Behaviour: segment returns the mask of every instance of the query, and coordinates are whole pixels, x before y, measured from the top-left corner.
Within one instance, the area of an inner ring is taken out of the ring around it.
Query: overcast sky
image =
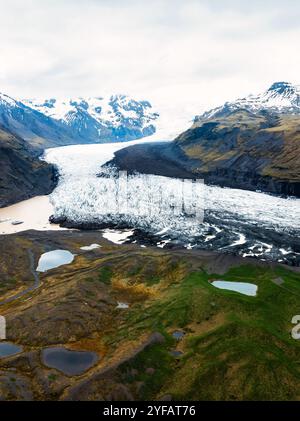
[[[1,12],[0,37],[0,91],[17,97],[52,96],[98,96],[104,93],[126,93],[166,105],[182,107],[194,114],[228,100],[267,88],[274,81],[285,80],[300,84],[300,56],[299,51],[300,29],[300,0],[294,0],[135,0],[0,0]]]

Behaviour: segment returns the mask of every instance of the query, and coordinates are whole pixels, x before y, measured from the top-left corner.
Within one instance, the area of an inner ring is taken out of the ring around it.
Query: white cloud
[[[19,97],[42,96],[55,96],[100,95],[106,92],[123,92],[152,99],[163,107],[173,108],[189,116],[229,99],[263,89],[277,79],[299,83],[300,58],[298,53],[300,5],[296,0],[277,1],[211,0],[154,0],[150,2],[141,0],[42,0],[0,0],[1,12],[0,39],[0,91]]]

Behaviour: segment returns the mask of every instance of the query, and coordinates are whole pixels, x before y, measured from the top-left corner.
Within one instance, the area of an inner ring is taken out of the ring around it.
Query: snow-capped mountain
[[[16,107],[17,105],[17,101],[7,95],[0,93],[0,107]]]
[[[58,122],[44,114],[7,95],[0,93],[0,126],[23,139],[27,141],[33,146],[39,148],[43,148],[53,146],[57,146],[74,143],[71,133],[67,130]]]
[[[199,116],[196,117],[196,120],[205,120],[215,118],[224,117],[234,111],[241,109],[245,109],[256,114],[257,113],[266,110],[273,113],[296,114],[300,114],[300,87],[287,82],[274,82],[269,89],[264,92],[257,95],[250,95],[245,98],[238,99],[233,102],[227,102],[221,106],[208,111]]]
[[[137,101],[125,95],[111,95],[113,96],[66,99],[56,99],[54,98],[43,100],[32,99],[28,100],[23,100],[23,103],[41,113],[53,119],[72,132],[74,138],[79,140],[82,139],[82,143],[90,142],[117,141],[122,141],[136,139],[151,135],[155,132],[155,122],[160,115],[152,110],[151,104],[147,101]]]
[[[124,95],[114,95],[106,97],[84,98],[61,100],[53,98],[44,100],[17,100],[7,95],[0,93],[0,125],[14,134],[23,138],[34,146],[41,148],[81,143],[95,143],[129,141],[151,135],[155,132],[159,114],[153,111],[151,104],[147,101],[139,101]]]

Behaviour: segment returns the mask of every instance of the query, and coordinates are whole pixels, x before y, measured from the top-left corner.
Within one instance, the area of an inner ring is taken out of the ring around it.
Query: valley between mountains
[[[300,90],[288,82],[275,82],[266,92],[237,100],[197,116],[190,128],[171,141],[152,142],[151,137],[159,127],[159,114],[148,101],[140,101],[121,95],[80,99],[15,100],[5,95],[0,95],[0,233],[0,314],[6,318],[7,336],[0,344],[0,400],[300,400],[300,342],[292,336],[293,317],[299,313],[300,281],[300,189]],[[204,218],[202,222],[188,215],[185,208],[178,214],[174,214],[170,197],[181,195],[182,179],[204,178]],[[33,211],[17,220],[6,216],[11,204],[19,205],[26,198]],[[118,170],[128,171],[126,190],[128,204],[120,209]],[[150,213],[138,213],[148,201],[150,187],[161,201]],[[33,225],[34,215],[44,212],[33,197],[42,195],[48,205],[40,225]],[[62,227],[48,225],[48,218]]]

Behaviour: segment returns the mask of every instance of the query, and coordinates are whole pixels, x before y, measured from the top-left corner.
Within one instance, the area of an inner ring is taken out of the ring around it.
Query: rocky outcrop
[[[48,194],[52,191],[56,184],[56,171],[54,167],[38,159],[38,152],[27,144],[23,139],[12,134],[8,131],[0,127],[0,160],[1,164],[0,181],[0,208],[34,196],[39,195]]]

